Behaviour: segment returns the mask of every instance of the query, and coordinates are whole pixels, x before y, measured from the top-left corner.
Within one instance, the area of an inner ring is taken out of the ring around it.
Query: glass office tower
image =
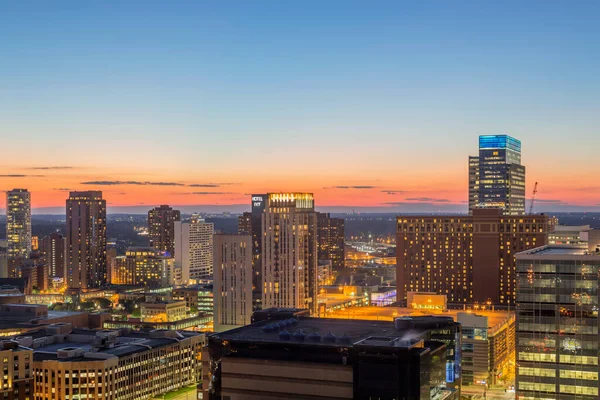
[[[598,333],[598,275],[600,268],[600,252],[590,251],[591,247],[551,245],[527,251],[517,254],[517,296],[516,331],[517,399],[587,400],[598,399],[599,389],[598,376],[599,372],[598,355],[600,338]]]
[[[501,208],[506,215],[525,215],[525,168],[521,163],[521,141],[506,135],[481,135],[479,139],[479,156],[469,156],[469,209],[471,213],[474,208]]]

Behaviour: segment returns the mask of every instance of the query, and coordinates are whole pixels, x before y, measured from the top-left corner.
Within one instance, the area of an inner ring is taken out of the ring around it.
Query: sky
[[[528,198],[539,181],[537,209],[600,211],[600,132],[600,44],[600,2],[528,1],[485,2],[477,1],[366,2],[362,1],[224,1],[220,2],[176,1],[26,1],[0,3],[0,189],[29,188],[34,208],[63,207],[69,190],[102,190],[110,207],[150,207],[158,204],[216,206],[224,209],[250,205],[250,193],[289,191],[314,192],[317,206],[403,212],[466,210],[468,155],[476,155],[479,134],[507,133],[522,141]]]

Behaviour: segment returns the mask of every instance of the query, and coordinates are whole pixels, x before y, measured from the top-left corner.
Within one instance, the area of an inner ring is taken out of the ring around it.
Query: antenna
[[[538,182],[535,182],[533,193],[528,214],[531,215],[533,214],[533,209],[535,200],[538,190]]]

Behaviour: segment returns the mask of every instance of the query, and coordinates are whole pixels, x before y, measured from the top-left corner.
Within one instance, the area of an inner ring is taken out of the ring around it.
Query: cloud
[[[359,190],[366,189],[374,189],[378,188],[377,186],[363,185],[356,185],[348,186],[344,185],[340,185],[338,186],[324,187],[324,189],[361,189]]]
[[[190,184],[186,186],[191,187],[210,188],[215,188],[219,187],[224,186],[234,185],[234,183],[200,183],[198,184]]]
[[[9,178],[15,178],[32,177],[44,177],[44,175],[35,175],[17,174],[2,174],[0,177]]]
[[[65,188],[54,188],[53,190],[57,191],[66,192],[72,191],[75,189]]]
[[[186,186],[182,183],[170,182],[162,182],[140,181],[87,181],[79,183],[84,185],[107,186],[125,185],[158,186]]]
[[[407,192],[403,190],[383,190],[380,192],[390,195],[400,194],[404,194]]]
[[[413,198],[406,198],[405,201],[412,202],[437,203],[450,203],[450,200],[448,199],[433,198],[427,197],[415,197]]]
[[[551,199],[535,199],[534,202],[537,203],[556,204],[566,204],[563,200]],[[530,199],[529,201],[531,201]]]
[[[63,170],[72,169],[75,167],[69,166],[43,166],[41,167],[34,167],[28,168],[26,169],[35,170]]]
[[[240,193],[228,192],[209,192],[201,191],[199,192],[192,192],[182,193],[178,193],[176,194],[183,195],[236,195]]]

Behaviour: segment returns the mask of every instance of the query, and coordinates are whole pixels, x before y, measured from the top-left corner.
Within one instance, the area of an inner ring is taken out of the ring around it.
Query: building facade
[[[257,321],[252,325],[208,336],[208,344],[203,355],[203,387],[205,400],[222,399],[238,400],[281,399],[353,399],[357,400],[380,399],[459,399],[459,391],[448,387],[446,380],[446,343],[432,338],[434,330],[446,330],[451,337],[460,337],[460,326],[448,319],[431,317],[425,321],[407,320],[400,323],[358,320],[347,320],[294,316],[290,310],[265,310],[270,319]]]
[[[506,215],[525,215],[525,168],[521,163],[521,141],[506,135],[481,135],[479,139],[479,156],[469,156],[469,207],[470,213],[476,208],[501,208]]]
[[[0,399],[13,400],[30,400],[34,398],[34,389],[32,369],[33,355],[33,351],[29,348],[21,346],[16,341],[4,340],[0,342],[0,365],[2,373],[0,376]]]
[[[180,221],[181,219],[180,211],[174,209],[167,205],[162,205],[148,211],[148,225],[150,246],[158,250],[167,252],[171,255],[175,255],[175,247],[174,243],[175,231],[174,225],[176,221]]]
[[[317,313],[317,261],[317,223],[313,195],[306,193],[268,193],[267,201],[262,217],[262,307],[267,308],[277,307],[288,308],[307,308],[313,313]]]
[[[185,301],[157,301],[155,302],[150,302],[142,303],[140,307],[141,309],[141,321],[144,322],[160,322],[159,323],[179,321],[187,318],[187,309]]]
[[[253,271],[252,275],[253,297],[253,309],[257,310],[262,308],[262,264],[261,260],[262,254],[262,244],[263,240],[262,233],[262,217],[267,201],[267,194],[253,194],[251,197],[251,212],[244,212],[238,219],[238,233],[246,233],[252,235],[252,259]]]
[[[174,221],[175,237],[175,268],[180,270],[180,279],[183,284],[187,283],[190,279],[194,280],[212,278],[213,268],[213,241],[214,227],[213,223],[208,223],[197,214],[193,214],[190,221]]]
[[[344,250],[345,242],[345,220],[342,218],[332,218],[329,213],[317,213],[317,226],[318,248],[318,260],[330,260],[334,269],[337,270],[344,268],[345,264],[345,254]]]
[[[405,301],[408,292],[432,292],[448,295],[448,303],[488,303],[500,305],[514,304],[516,276],[515,253],[545,245],[550,227],[547,216],[541,215],[513,216],[502,215],[501,209],[474,209],[472,215],[438,216],[397,216],[397,301]]]
[[[19,258],[23,259],[28,258],[32,250],[31,213],[31,197],[28,189],[14,189],[6,193],[6,214],[7,220],[6,227],[7,249],[8,258],[11,259]]]
[[[193,332],[159,331],[130,334],[125,331],[115,330],[94,331],[83,329],[71,329],[70,324],[56,324],[48,327],[37,335],[20,339],[24,346],[32,347],[34,351],[32,366],[36,394],[29,399],[42,400],[87,399],[128,400],[151,399],[170,391],[196,384],[201,378],[200,352],[203,340],[202,336]]]
[[[67,262],[67,287],[71,289],[82,289],[98,287],[107,282],[106,233],[106,201],[102,197],[102,191],[86,191],[84,192],[71,192],[66,204],[66,236],[68,257]]]
[[[599,348],[600,344],[598,311],[599,307],[598,295],[600,264],[600,252],[596,252],[593,246],[570,246],[551,245],[519,253],[517,257],[518,287],[517,296],[517,399],[593,400],[599,398]]]
[[[252,294],[252,236],[248,234],[233,235],[229,234],[215,234],[214,239],[214,321],[215,331],[223,330],[230,327],[246,325],[250,323],[253,309]]]
[[[49,278],[56,278],[64,280],[66,275],[67,257],[67,252],[66,239],[61,233],[55,232],[41,239],[40,248],[45,260],[48,271]]]

